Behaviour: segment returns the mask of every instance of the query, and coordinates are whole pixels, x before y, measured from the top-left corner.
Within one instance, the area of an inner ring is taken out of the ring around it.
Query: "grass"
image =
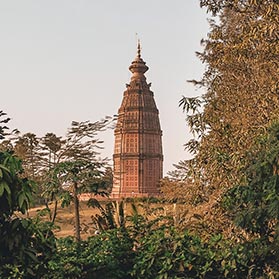
[[[57,237],[61,237],[72,236],[74,235],[74,209],[72,204],[68,207],[63,208],[60,206],[58,206],[57,215],[55,223],[57,227],[54,232]],[[82,229],[81,234],[82,238],[86,238],[94,233],[94,229],[90,227],[91,220],[91,216],[92,216],[99,212],[99,210],[95,208],[89,207],[86,204],[83,200],[80,204],[80,217]],[[37,207],[29,209],[29,216],[32,217],[36,216],[40,210],[44,209],[46,207]],[[48,216],[42,218],[48,220]],[[49,207],[53,210],[53,205]]]
[[[140,214],[147,215],[151,219],[159,215],[170,216],[174,216],[175,211],[175,219],[181,219],[181,213],[187,212],[187,206],[183,205],[167,204],[160,204],[144,202],[138,202],[140,201],[134,203],[136,203],[138,210]],[[59,204],[55,224],[58,228],[54,230],[55,235],[58,237],[74,236],[74,208],[72,203],[69,207],[62,208]],[[95,234],[95,230],[91,223],[92,223],[91,217],[101,212],[96,208],[88,207],[86,201],[80,201],[80,209],[81,231],[81,235],[84,240],[91,235]],[[29,209],[29,216],[32,217],[36,216],[40,210],[44,209],[44,207],[37,207]],[[126,216],[131,214],[131,201],[125,203],[124,211]],[[103,204],[108,201],[104,200],[99,203]],[[43,219],[48,220],[46,215]],[[158,209],[160,208],[162,209],[158,211],[153,209]],[[49,207],[53,210],[53,205]]]

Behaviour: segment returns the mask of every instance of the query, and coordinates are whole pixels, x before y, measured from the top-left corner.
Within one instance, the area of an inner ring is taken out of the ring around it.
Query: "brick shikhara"
[[[111,197],[115,198],[130,197],[159,196],[159,182],[162,177],[163,171],[162,134],[159,119],[159,112],[156,106],[153,93],[150,89],[151,84],[146,82],[145,72],[149,69],[141,57],[141,48],[139,42],[137,56],[131,64],[129,69],[132,73],[130,83],[126,85],[126,90],[124,93],[122,103],[118,111],[118,119],[114,133],[115,137],[114,153],[113,157],[114,167],[114,172],[113,187]]]

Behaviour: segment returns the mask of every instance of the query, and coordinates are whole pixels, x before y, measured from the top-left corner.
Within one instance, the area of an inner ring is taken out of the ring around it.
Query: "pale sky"
[[[126,83],[130,80],[129,66],[135,57],[137,44],[136,35],[138,32],[142,47],[142,57],[150,68],[146,74],[147,82],[152,82],[151,89],[154,93],[163,132],[164,174],[173,169],[172,164],[189,157],[183,146],[190,137],[182,110],[177,106],[182,95],[193,96],[199,93],[187,80],[201,77],[204,67],[196,56],[195,51],[201,50],[200,41],[207,36],[208,28],[207,15],[199,6],[198,0],[83,0],[0,0],[0,74],[1,110],[5,111],[12,120],[9,124],[10,128],[18,128],[22,133],[31,132],[41,137],[50,131],[60,136],[64,136],[72,121],[96,121],[107,115],[116,115],[121,102]],[[105,141],[103,155],[112,158],[114,137],[112,130],[100,134],[99,138]]]

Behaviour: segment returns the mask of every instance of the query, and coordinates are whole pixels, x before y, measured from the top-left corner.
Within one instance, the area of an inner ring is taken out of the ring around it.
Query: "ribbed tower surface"
[[[124,93],[122,103],[118,111],[118,119],[114,133],[115,137],[114,153],[113,157],[114,165],[114,180],[111,198],[129,197],[156,196],[159,194],[159,182],[162,177],[163,169],[162,138],[162,133],[159,120],[159,113],[154,99],[154,95],[150,88],[151,84],[147,84],[145,74],[148,68],[141,57],[141,51],[140,44],[138,44],[138,50],[136,58],[131,64],[129,69],[132,73],[130,83],[126,85],[126,90]]]

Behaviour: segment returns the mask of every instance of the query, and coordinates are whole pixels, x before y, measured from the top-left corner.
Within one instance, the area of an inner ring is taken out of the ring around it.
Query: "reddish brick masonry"
[[[144,73],[149,69],[141,57],[141,53],[140,44],[138,44],[138,52],[136,57],[129,68],[132,74],[130,83],[126,85],[126,90],[123,97],[122,103],[118,111],[118,119],[114,134],[115,138],[114,153],[113,157],[114,165],[114,179],[111,198],[128,197],[158,196],[159,192],[158,184],[162,177],[163,165],[162,142],[162,133],[159,120],[159,113],[155,103],[153,92],[150,89],[151,83],[147,84]]]

